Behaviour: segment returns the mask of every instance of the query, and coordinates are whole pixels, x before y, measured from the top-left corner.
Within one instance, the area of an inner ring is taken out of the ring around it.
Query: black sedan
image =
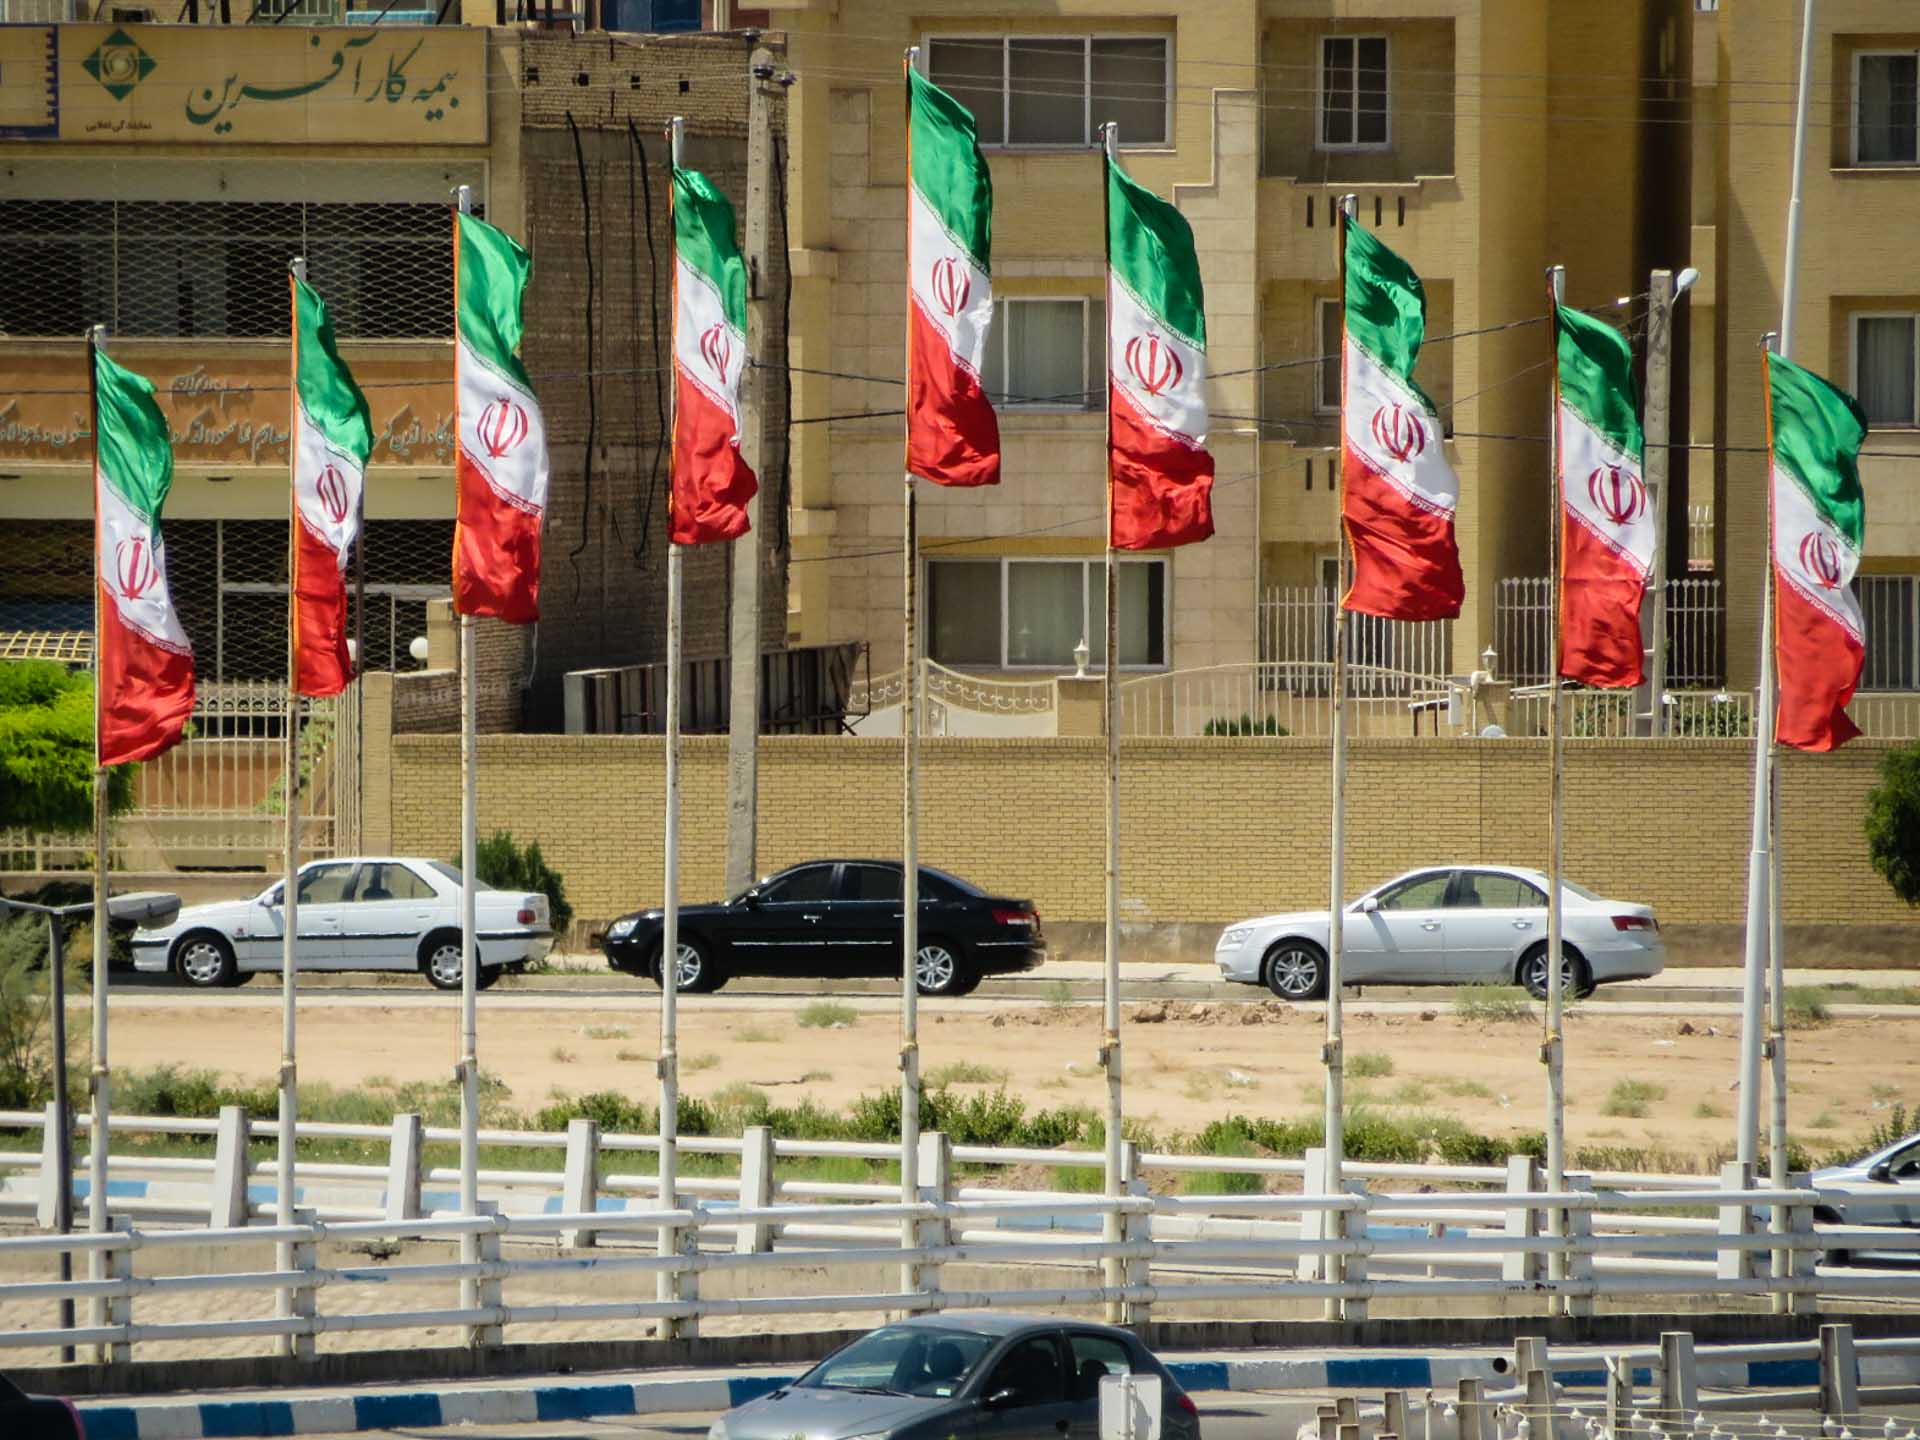
[[[679,917],[677,986],[686,992],[712,991],[736,974],[817,977],[891,976],[900,973],[902,865],[895,860],[821,860],[799,864],[770,876],[729,901],[681,907]],[[950,874],[923,865],[919,872],[919,943],[916,971],[919,992],[931,995],[962,995],[974,989],[984,975],[1025,971],[1038,966],[1044,953],[1040,919],[1032,901],[995,897]],[[611,967],[628,973],[660,979],[663,913],[656,909],[623,916],[609,927],[602,944]]]
[[[4,1376],[0,1376],[0,1434],[11,1440],[84,1440],[85,1429],[74,1406],[64,1398],[27,1395]]]

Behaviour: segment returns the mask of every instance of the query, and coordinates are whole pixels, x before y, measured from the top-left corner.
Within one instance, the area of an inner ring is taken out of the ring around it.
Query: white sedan
[[[1541,998],[1547,989],[1547,875],[1535,869],[1498,865],[1426,867],[1400,876],[1352,902],[1343,913],[1343,984],[1519,983]],[[1562,982],[1568,995],[1584,994],[1600,983],[1654,976],[1664,968],[1664,948],[1651,907],[1604,898],[1563,880]],[[1279,997],[1295,1001],[1324,997],[1327,992],[1329,920],[1326,910],[1264,916],[1228,925],[1218,941],[1215,958],[1224,980],[1267,985]]]
[[[462,982],[460,872],[441,861],[398,857],[345,857],[308,863],[299,870],[297,966],[303,970],[418,970],[438,989],[458,989]],[[165,927],[138,931],[132,941],[135,969],[151,973],[176,973],[193,986],[232,986],[251,973],[281,968],[284,935],[282,886],[278,881],[253,898],[186,907]],[[553,945],[548,897],[541,893],[501,891],[482,887],[476,893],[477,983],[484,987],[496,981],[503,968],[543,959]]]

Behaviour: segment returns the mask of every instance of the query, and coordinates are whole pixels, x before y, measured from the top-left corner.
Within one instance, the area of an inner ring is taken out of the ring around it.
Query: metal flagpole
[[[1565,300],[1565,267],[1557,265],[1548,268],[1549,345],[1553,374],[1549,436],[1550,527],[1549,680],[1550,834],[1545,1036],[1539,1056],[1547,1071],[1548,1096],[1546,1130],[1548,1192],[1557,1194],[1565,1190],[1565,1150],[1563,1010],[1565,981],[1562,957],[1563,910],[1562,873],[1564,830],[1564,691],[1561,674],[1564,497],[1561,480],[1560,388],[1558,374],[1558,308]],[[1566,1277],[1566,1254],[1555,1250],[1549,1256],[1549,1274],[1554,1280]],[[1549,1210],[1550,1235],[1565,1234],[1566,1211]]]
[[[95,598],[94,692],[96,760],[94,768],[94,837],[93,954],[91,1099],[88,1211],[90,1233],[104,1233],[109,1227],[107,1208],[107,1170],[110,1099],[107,1010],[109,937],[107,895],[109,859],[108,770],[101,761],[104,717],[104,578],[100,568],[99,539],[99,406],[96,353],[105,350],[107,327],[95,324],[88,333],[88,374],[93,442],[95,525]],[[89,1279],[106,1279],[105,1254],[97,1249],[89,1254]],[[90,1304],[91,1324],[104,1325],[109,1312],[107,1300],[96,1298]],[[110,1358],[114,1347],[102,1345],[99,1353],[103,1360]]]
[[[288,705],[284,760],[285,845],[282,908],[282,1051],[279,1081],[279,1127],[276,1156],[276,1221],[284,1227],[295,1223],[295,1151],[297,1116],[295,1007],[298,927],[300,690],[298,680],[298,501],[297,472],[299,327],[297,290],[293,294],[289,433],[296,440],[289,445],[290,507],[288,542],[289,602],[287,616]],[[283,1272],[296,1268],[292,1244],[284,1241],[278,1247],[278,1266]],[[279,1292],[279,1314],[286,1316],[294,1314],[295,1291],[290,1287]],[[311,1337],[282,1336],[284,1353],[299,1354],[302,1338],[311,1346]],[[294,258],[290,267],[294,284],[305,282],[305,258]]]
[[[478,1214],[478,1178],[479,1080],[477,1062],[477,938],[476,934],[477,846],[477,771],[475,650],[473,616],[459,615],[459,670],[462,792],[461,811],[461,924],[462,970],[460,1055],[458,1071],[462,1087],[460,1163],[461,1215],[471,1216]],[[461,1308],[477,1309],[481,1291],[478,1277],[468,1276],[461,1280]],[[461,1238],[462,1264],[473,1265],[479,1260],[479,1237],[468,1233]],[[463,214],[472,212],[472,188],[463,185],[456,188],[458,209]],[[456,286],[458,245],[456,241]]]
[[[1771,472],[1768,468],[1766,550],[1763,559],[1763,596],[1759,694],[1754,721],[1755,749],[1740,1058],[1737,1158],[1750,1167],[1757,1162],[1762,1044],[1762,997],[1779,899],[1773,892],[1774,867],[1771,857],[1774,788],[1772,777],[1777,695],[1774,649],[1774,574]],[[1804,0],[1780,323],[1776,352],[1790,359],[1794,330],[1811,76],[1817,0]]]
[[[677,1008],[679,953],[679,754],[681,702],[683,547],[668,538],[665,728],[665,828],[663,866],[663,916],[660,973],[661,998],[659,1055],[656,1063],[659,1088],[657,1204],[665,1210],[677,1207],[677,1128],[678,1087]],[[668,230],[672,240],[674,343],[678,344],[678,255],[670,176]],[[675,115],[669,125],[671,167],[677,172],[683,163],[684,119]],[[663,1269],[657,1276],[656,1298],[664,1302],[679,1298],[679,1277]],[[658,1231],[657,1253],[664,1257],[679,1254],[680,1236],[675,1227],[662,1226]],[[677,418],[677,375],[668,388],[668,433],[671,438]],[[662,1325],[663,1337],[688,1334],[689,1322],[671,1319]],[[675,478],[669,473],[669,494]]]
[[[1106,1076],[1105,1158],[1104,1191],[1111,1201],[1122,1194],[1123,1126],[1123,1082],[1119,995],[1120,810],[1119,805],[1118,609],[1113,517],[1111,382],[1106,388],[1107,487],[1104,597],[1103,688],[1107,818],[1106,829],[1103,994],[1103,1038],[1099,1059]],[[1110,253],[1109,168],[1118,164],[1118,123],[1106,121],[1102,127],[1103,241]],[[1125,1265],[1120,1259],[1103,1260],[1103,1282],[1111,1291],[1124,1283]],[[1103,1239],[1111,1246],[1121,1241],[1123,1229],[1118,1211],[1109,1210],[1103,1220]],[[1108,1322],[1118,1323],[1125,1313],[1120,1301],[1109,1300],[1105,1309]],[[1108,253],[1107,316],[1113,315],[1111,257]],[[1111,341],[1109,337],[1108,370],[1111,376]]]
[[[902,714],[903,763],[902,971],[899,1066],[901,1074],[901,1192],[903,1203],[918,1201],[918,1176],[920,1059],[917,1032],[917,996],[919,940],[918,833],[919,729],[921,672],[917,628],[917,499],[914,475],[906,470],[903,491],[903,648],[904,658]],[[903,376],[911,384],[911,314],[902,330],[906,337]],[[908,287],[907,304],[911,309],[912,223],[909,214],[906,230]],[[902,1267],[902,1290],[918,1290],[918,1267]],[[914,1220],[903,1221],[903,1247],[914,1248],[917,1232]],[[919,47],[907,47],[904,63],[906,72],[918,65]],[[909,113],[906,182],[911,187],[911,121]],[[910,80],[903,71],[906,105],[911,110]],[[910,422],[903,419],[903,440]]]
[[[1338,1193],[1344,1185],[1344,1136],[1342,970],[1344,943],[1344,890],[1345,795],[1348,713],[1347,682],[1347,612],[1343,601],[1351,583],[1351,561],[1344,528],[1344,454],[1334,471],[1338,591],[1335,600],[1332,665],[1330,880],[1330,897],[1326,987],[1326,1028],[1322,1056],[1325,1073],[1323,1135],[1326,1168],[1321,1180],[1326,1193]],[[1342,311],[1342,445],[1344,450],[1346,391],[1345,355],[1346,223],[1357,215],[1357,196],[1348,193],[1340,199],[1342,223],[1336,226],[1336,271]],[[1328,1256],[1324,1272],[1329,1280],[1344,1280],[1346,1265],[1343,1257]],[[1345,1234],[1344,1214],[1327,1212],[1326,1234],[1331,1238]],[[1327,1300],[1328,1318],[1337,1318],[1342,1308],[1338,1299]]]

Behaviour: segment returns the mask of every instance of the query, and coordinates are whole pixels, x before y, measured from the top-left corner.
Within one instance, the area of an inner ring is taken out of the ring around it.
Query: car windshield
[[[972,1332],[901,1325],[886,1327],[871,1333],[826,1360],[796,1383],[801,1388],[819,1388],[933,1397],[950,1397],[958,1392],[993,1345],[993,1337]]]

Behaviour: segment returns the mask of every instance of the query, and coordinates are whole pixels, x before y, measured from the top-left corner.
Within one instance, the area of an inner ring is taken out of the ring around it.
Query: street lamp
[[[54,1230],[63,1236],[72,1233],[71,1111],[68,1092],[65,1017],[65,920],[92,914],[93,901],[61,906],[42,905],[0,895],[0,912],[15,910],[47,917],[50,936],[51,1029],[54,1052],[55,1159]],[[112,920],[169,924],[180,909],[180,896],[161,892],[139,892],[108,898],[108,914]],[[63,1294],[59,1308],[61,1329],[72,1330],[74,1322],[73,1298]],[[72,1279],[70,1251],[59,1251],[59,1276],[63,1286]],[[61,1346],[61,1363],[69,1363],[75,1358],[72,1345]]]

